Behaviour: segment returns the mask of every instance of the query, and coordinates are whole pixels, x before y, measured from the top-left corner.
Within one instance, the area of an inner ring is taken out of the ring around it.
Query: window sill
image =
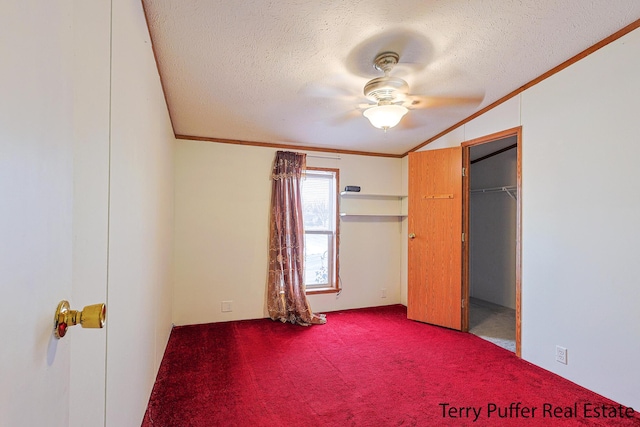
[[[333,287],[325,287],[321,288],[320,287],[316,288],[306,289],[306,295],[322,294],[335,293],[339,293],[341,289]]]

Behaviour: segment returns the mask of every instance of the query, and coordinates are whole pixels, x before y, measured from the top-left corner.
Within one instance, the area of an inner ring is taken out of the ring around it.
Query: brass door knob
[[[83,328],[103,328],[106,322],[106,305],[103,303],[85,306],[82,311],[70,310],[69,301],[63,300],[58,305],[54,319],[54,334],[58,339],[64,337],[69,327],[79,323]]]
[[[408,237],[411,239],[415,239],[416,236],[415,233],[410,233]]]

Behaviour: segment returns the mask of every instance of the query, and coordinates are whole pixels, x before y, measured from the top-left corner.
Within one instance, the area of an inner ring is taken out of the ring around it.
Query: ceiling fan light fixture
[[[370,122],[375,127],[381,129],[386,130],[395,126],[399,123],[402,118],[409,110],[405,107],[400,105],[390,104],[380,105],[372,107],[364,111],[363,114]]]

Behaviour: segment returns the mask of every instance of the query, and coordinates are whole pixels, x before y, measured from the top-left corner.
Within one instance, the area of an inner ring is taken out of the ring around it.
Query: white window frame
[[[329,241],[328,260],[328,283],[324,284],[305,283],[307,294],[340,292],[339,279],[339,259],[338,255],[339,251],[339,214],[338,210],[339,196],[339,169],[310,167],[307,166],[305,179],[313,179],[314,176],[327,175],[332,177],[333,185],[332,184],[333,197],[332,216],[333,220],[331,229],[325,230],[305,230],[305,235],[326,235]],[[304,276],[306,279],[306,268],[307,264],[305,261],[305,272]],[[304,205],[303,207],[303,216],[304,214]]]

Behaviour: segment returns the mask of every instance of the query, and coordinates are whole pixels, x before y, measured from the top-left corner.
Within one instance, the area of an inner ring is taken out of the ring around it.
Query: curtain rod
[[[310,158],[321,158],[326,159],[341,160],[341,158],[339,155],[333,156],[323,155],[307,154],[307,157]]]

